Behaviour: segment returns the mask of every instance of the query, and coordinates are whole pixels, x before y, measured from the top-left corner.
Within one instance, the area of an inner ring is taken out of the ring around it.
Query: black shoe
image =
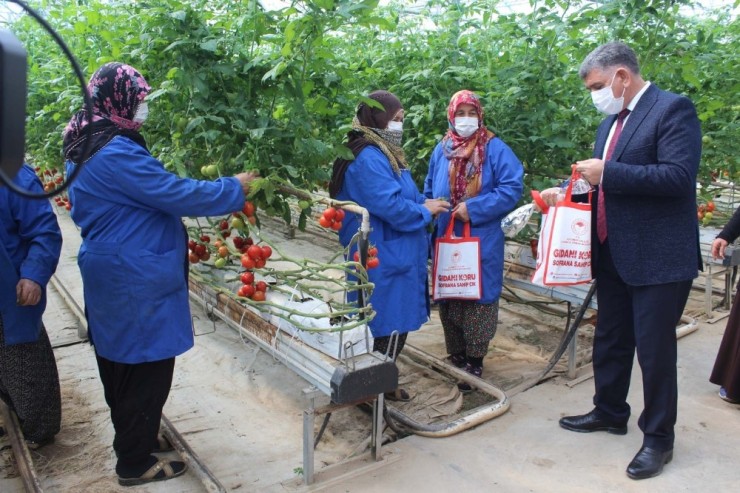
[[[661,451],[643,446],[638,452],[629,465],[626,471],[629,477],[636,480],[649,478],[657,476],[662,472],[663,466],[671,461],[673,457],[673,450]]]
[[[462,369],[468,373],[476,377],[481,378],[482,376],[482,366],[476,366],[468,362],[464,366]],[[464,381],[457,384],[459,391],[464,394],[472,392],[475,388],[470,384]]]
[[[583,415],[567,416],[560,419],[559,423],[562,428],[572,431],[584,433],[598,431],[606,431],[611,434],[624,435],[627,433],[627,422],[615,422],[602,418],[597,415],[595,410]]]

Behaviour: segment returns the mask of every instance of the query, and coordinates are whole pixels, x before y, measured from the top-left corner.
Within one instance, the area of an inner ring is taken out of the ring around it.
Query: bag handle
[[[451,217],[445,232],[445,238],[451,238],[454,232],[454,228],[455,218],[451,213]],[[471,235],[470,228],[471,230],[470,221],[462,223],[464,224],[463,229],[463,238],[469,238]]]
[[[575,165],[573,165],[572,170],[571,179],[569,180],[567,188],[566,187],[564,202],[572,203],[572,193],[573,183],[578,180],[582,178],[581,172],[576,171]],[[592,192],[590,190],[588,193],[588,199],[587,203],[591,203]]]

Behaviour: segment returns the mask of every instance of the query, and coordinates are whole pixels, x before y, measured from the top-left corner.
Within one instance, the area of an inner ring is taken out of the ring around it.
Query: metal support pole
[[[382,437],[383,427],[384,394],[380,393],[373,403],[373,422],[372,426],[371,449],[374,459],[378,462],[381,458]]]
[[[315,414],[315,400],[317,396],[322,395],[320,390],[315,385],[302,390],[303,394],[307,399],[309,403],[308,408],[303,411],[303,467],[304,483],[308,485],[312,484],[314,480],[314,436]]]

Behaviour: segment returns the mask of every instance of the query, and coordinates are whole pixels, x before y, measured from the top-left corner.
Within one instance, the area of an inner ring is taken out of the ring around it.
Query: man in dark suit
[[[597,129],[593,158],[576,162],[575,167],[592,185],[596,185],[592,226],[592,266],[597,285],[598,317],[594,338],[593,359],[595,390],[593,410],[585,415],[563,417],[559,423],[564,429],[580,432],[606,431],[620,436],[626,433],[630,410],[627,398],[635,351],[643,374],[644,409],[637,422],[644,435],[642,447],[627,468],[629,478],[641,479],[657,476],[672,458],[677,407],[677,344],[675,330],[685,306],[692,282],[701,266],[696,208],[696,180],[701,152],[701,129],[695,109],[690,99],[661,90],[641,78],[636,53],[623,43],[608,43],[593,50],[582,63],[579,73],[597,108],[608,115]]]

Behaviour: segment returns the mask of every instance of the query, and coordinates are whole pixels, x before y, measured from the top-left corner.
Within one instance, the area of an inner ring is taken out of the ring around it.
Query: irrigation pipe
[[[407,427],[413,434],[433,438],[441,438],[450,436],[479,425],[503,414],[510,408],[510,402],[504,391],[493,385],[445,362],[422,350],[408,344],[404,347],[404,352],[465,382],[496,399],[496,402],[488,403],[473,409],[464,415],[451,421],[431,424],[420,423],[397,409],[387,406],[387,416]]]

